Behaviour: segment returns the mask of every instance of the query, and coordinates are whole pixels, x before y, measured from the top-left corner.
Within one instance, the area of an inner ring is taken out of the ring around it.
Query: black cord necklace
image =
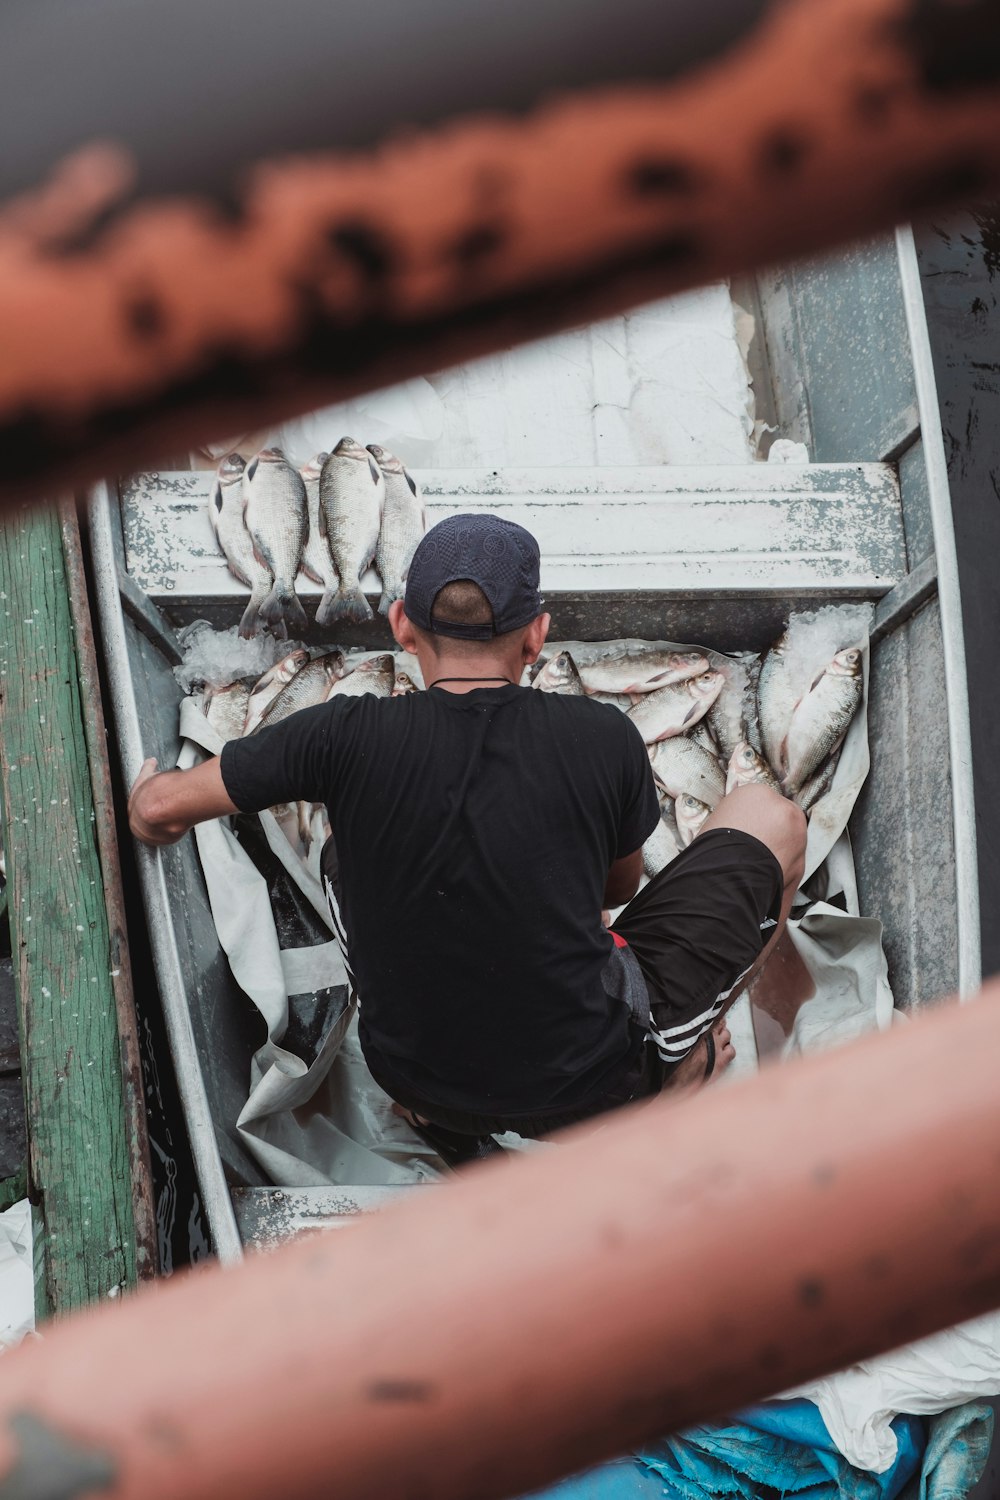
[[[510,685],[514,685],[513,680],[504,676],[482,677],[459,676],[451,677],[449,676],[436,679],[427,686],[432,688],[440,683],[447,682],[502,682]]]

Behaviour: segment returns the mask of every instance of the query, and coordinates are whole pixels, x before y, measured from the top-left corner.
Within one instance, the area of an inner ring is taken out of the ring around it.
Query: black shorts
[[[649,992],[651,1037],[660,1061],[668,1071],[682,1060],[720,1015],[730,995],[758,957],[779,920],[783,891],[783,874],[777,857],[755,837],[736,829],[714,828],[699,836],[645,886],[621,912],[613,929],[625,940],[640,965]]]

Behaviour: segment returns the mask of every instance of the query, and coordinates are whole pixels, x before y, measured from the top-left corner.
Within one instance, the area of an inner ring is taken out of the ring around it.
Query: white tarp
[[[33,1241],[31,1206],[27,1199],[22,1199],[0,1215],[0,1348],[12,1348],[35,1329]]]

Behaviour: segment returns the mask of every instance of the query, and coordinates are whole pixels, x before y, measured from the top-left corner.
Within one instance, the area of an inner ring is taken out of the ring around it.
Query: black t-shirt
[[[597,1100],[627,1071],[639,1044],[624,1000],[612,940],[600,921],[603,891],[611,862],[638,849],[656,825],[660,811],[644,742],[630,721],[613,706],[511,685],[453,694],[439,688],[393,698],[337,697],[223,749],[220,768],[229,797],[245,812],[300,798],[327,803],[340,866],[342,916],[360,1001],[360,1037],[372,1071],[385,1088],[452,1109],[514,1115],[573,1109]]]

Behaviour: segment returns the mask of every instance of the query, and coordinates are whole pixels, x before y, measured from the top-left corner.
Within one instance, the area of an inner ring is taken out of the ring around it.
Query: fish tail
[[[359,584],[349,586],[341,585],[334,594],[325,594],[317,612],[316,621],[322,627],[337,621],[362,623],[373,618],[373,612]]]
[[[260,624],[259,601],[251,596],[240,622],[238,633],[241,638],[248,639],[252,638],[259,632]]]
[[[388,616],[389,610],[393,602],[402,597],[402,590],[388,586],[384,586],[378,608],[378,613],[384,616]]]
[[[305,612],[293,588],[283,581],[276,580],[272,589],[259,608],[260,617],[270,625],[275,626],[289,622],[302,630],[308,624]]]

